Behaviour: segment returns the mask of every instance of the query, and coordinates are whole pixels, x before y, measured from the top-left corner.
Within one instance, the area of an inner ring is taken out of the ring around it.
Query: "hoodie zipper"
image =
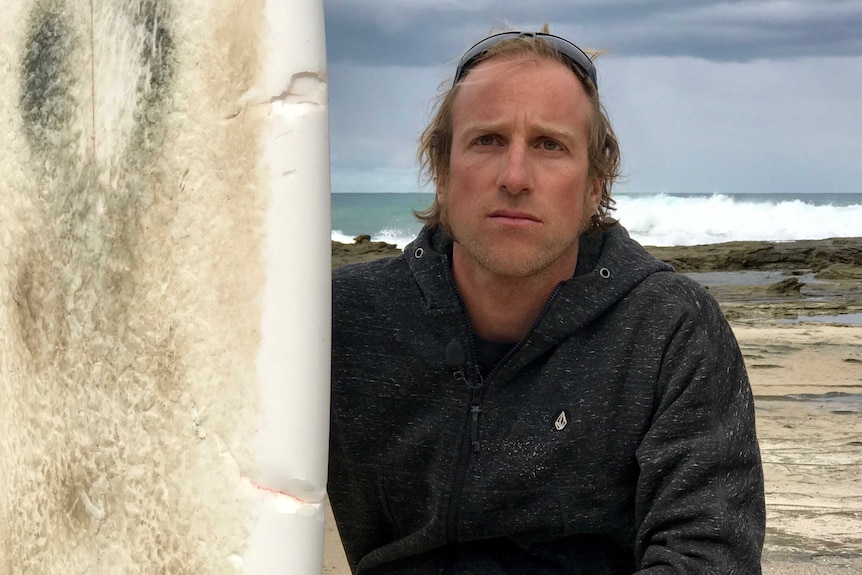
[[[483,378],[477,364],[472,361],[477,357],[474,332],[463,300],[455,284],[446,256],[443,257],[448,280],[461,306],[468,329],[468,344],[469,352],[468,361],[464,363],[468,373],[461,369],[456,372],[455,379],[464,382],[471,390],[468,422],[470,442],[470,449],[465,449],[463,443],[457,456],[456,470],[448,512],[446,535],[447,542],[457,541],[458,527],[460,516],[460,506],[467,474],[472,454],[480,452],[479,429],[483,390],[493,378],[504,363],[517,352],[527,338],[525,337],[509,350],[504,357],[493,366],[487,377]],[[528,332],[532,333],[544,317],[560,290],[562,284],[558,284],[548,299]]]
[[[465,430],[465,436],[469,428],[470,449],[465,449],[464,444],[458,449],[455,474],[449,505],[447,512],[446,535],[447,542],[457,541],[459,510],[472,452],[478,452],[480,447],[479,438],[479,418],[481,411],[482,391],[485,383],[478,366],[473,362],[477,356],[474,333],[465,304],[454,281],[448,261],[448,257],[444,255],[443,260],[445,272],[449,283],[459,302],[467,328],[468,338],[468,355],[464,364],[455,373],[455,381],[463,381],[470,390],[470,401],[467,426]]]
[[[470,402],[467,425],[465,429],[465,436],[468,428],[470,444],[469,448],[462,443],[458,451],[456,468],[448,512],[446,535],[447,541],[456,541],[460,505],[470,461],[472,454],[480,451],[479,433],[479,418],[481,414],[481,405],[484,382],[477,366],[471,370],[468,362],[468,370],[472,372],[463,377],[463,370],[461,373],[464,380],[470,388]]]
[[[525,336],[508,351],[491,369],[485,381],[489,381],[493,379],[496,374],[499,370],[500,366],[504,365],[522,346],[528,337],[538,326],[548,311],[552,303],[556,298],[562,286],[562,281],[554,289],[548,298]]]
[[[460,304],[467,327],[469,355],[464,365],[468,373],[461,369],[457,370],[455,374],[456,381],[462,381],[471,389],[468,421],[470,444],[470,449],[465,449],[463,443],[458,453],[453,488],[447,515],[446,540],[450,542],[457,540],[458,526],[460,515],[459,511],[472,453],[478,453],[481,449],[479,430],[483,390],[497,372],[500,366],[516,353],[526,339],[526,336],[508,351],[504,357],[493,367],[486,378],[482,376],[479,367],[474,361],[477,357],[474,332],[464,301],[457,289],[447,257],[443,256],[447,279]],[[547,300],[528,332],[532,333],[544,317],[560,290],[561,284],[558,284]]]

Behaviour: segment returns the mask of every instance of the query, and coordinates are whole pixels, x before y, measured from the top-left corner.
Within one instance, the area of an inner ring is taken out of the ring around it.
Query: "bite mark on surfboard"
[[[322,509],[325,499],[325,492],[319,492],[309,483],[299,480],[293,480],[289,482],[290,490],[281,490],[256,483],[245,474],[241,474],[242,482],[252,488],[265,499],[267,503],[280,513],[314,516],[322,513]]]

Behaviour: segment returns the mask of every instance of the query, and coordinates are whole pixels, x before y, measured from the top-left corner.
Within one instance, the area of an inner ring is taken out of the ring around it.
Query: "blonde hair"
[[[589,178],[601,180],[602,195],[597,210],[591,217],[592,228],[606,229],[617,222],[610,216],[614,202],[611,196],[611,189],[620,172],[620,151],[618,142],[606,113],[600,101],[597,88],[578,67],[572,66],[566,58],[539,36],[524,36],[503,40],[478,57],[472,67],[482,62],[496,58],[514,58],[524,56],[532,56],[551,59],[567,66],[577,75],[592,105],[588,158],[589,164]],[[448,184],[450,155],[452,140],[452,107],[461,85],[460,81],[440,95],[432,119],[420,137],[417,155],[420,164],[422,183],[433,183],[437,190],[446,190]],[[446,225],[446,205],[436,197],[433,203],[428,209],[413,212],[415,216],[427,226]],[[588,52],[589,58],[594,59],[600,52]],[[548,33],[546,25],[542,33]]]

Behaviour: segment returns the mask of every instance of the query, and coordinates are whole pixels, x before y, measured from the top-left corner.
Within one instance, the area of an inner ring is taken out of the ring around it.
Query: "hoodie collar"
[[[607,231],[583,236],[580,241],[578,263],[574,277],[560,284],[555,301],[537,327],[537,332],[547,339],[558,339],[591,323],[626,296],[645,279],[654,273],[673,271],[672,267],[649,254],[641,245],[631,238],[625,228],[618,224]]]
[[[642,246],[632,239],[623,227],[618,224],[606,231],[587,234],[580,238],[578,259],[574,277],[560,284],[550,305],[536,328],[538,334],[547,339],[557,339],[588,324],[620,300],[648,276],[658,272],[672,271],[671,267],[650,255]],[[416,239],[405,247],[404,254],[409,268],[422,292],[428,311],[434,313],[461,313],[462,309],[451,272],[452,239],[443,229],[425,227]]]

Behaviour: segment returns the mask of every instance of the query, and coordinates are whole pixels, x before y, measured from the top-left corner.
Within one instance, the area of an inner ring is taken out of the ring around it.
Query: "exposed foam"
[[[229,554],[243,551],[252,509],[252,497],[240,487],[240,469],[248,470],[256,404],[255,352],[258,346],[259,291],[263,275],[260,244],[263,231],[264,192],[258,180],[261,110],[250,111],[226,123],[224,109],[254,82],[256,70],[243,59],[261,35],[259,9],[237,0],[197,3],[145,0],[88,3],[14,0],[11,21],[1,17],[0,60],[5,73],[0,81],[0,198],[0,452],[0,571],[7,573],[231,573]]]

